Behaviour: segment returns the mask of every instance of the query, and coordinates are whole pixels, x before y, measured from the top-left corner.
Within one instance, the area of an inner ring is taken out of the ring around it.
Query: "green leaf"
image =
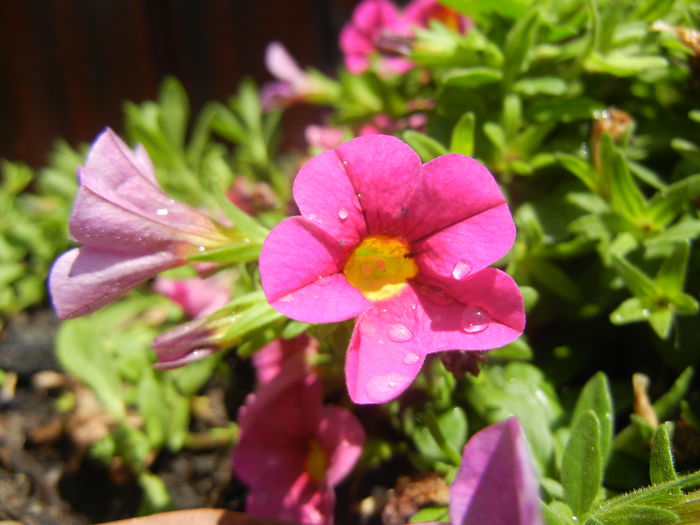
[[[475,115],[471,112],[465,112],[460,118],[453,129],[450,144],[450,151],[469,156],[473,155],[475,126]]]
[[[535,39],[539,25],[539,13],[537,9],[531,9],[530,13],[516,22],[506,37],[504,52],[505,57],[503,69],[503,84],[505,90],[514,82],[518,75],[526,69],[529,55]]]
[[[690,253],[690,246],[688,242],[683,242],[675,245],[673,250],[669,256],[664,260],[656,276],[655,280],[659,288],[666,294],[681,293],[685,282],[687,265]]]
[[[656,484],[677,479],[669,434],[669,430],[672,429],[672,424],[668,422],[659,426],[652,441],[652,446],[650,456],[650,479],[653,484]],[[680,489],[677,493],[680,494]]]
[[[575,427],[579,419],[590,410],[596,415],[600,424],[600,454],[604,465],[609,453],[613,437],[614,425],[614,416],[613,405],[607,376],[602,372],[597,372],[584,386],[580,394],[575,406],[570,426]]]
[[[262,242],[250,242],[249,239],[245,239],[249,242],[243,242],[215,249],[210,250],[188,257],[188,261],[195,262],[214,262],[223,263],[246,262],[255,261],[258,259]]]
[[[139,485],[143,492],[141,504],[139,508],[139,515],[145,515],[152,514],[173,509],[173,502],[166,485],[158,476],[147,471],[142,471],[138,476]]]
[[[611,259],[616,270],[624,280],[627,287],[635,296],[641,299],[655,298],[659,295],[656,283],[641,270],[625,259],[615,254],[611,254]]]
[[[577,517],[586,513],[595,499],[601,487],[603,466],[600,445],[601,426],[596,415],[592,410],[588,410],[578,418],[577,422],[572,428],[571,435],[565,449],[562,460],[561,475],[565,501]]]
[[[606,133],[602,136],[600,145],[602,174],[605,182],[609,185],[611,205],[614,210],[636,223],[646,218],[647,203],[630,172],[625,158],[621,151],[616,147],[610,134]]]
[[[443,444],[438,443],[428,425],[424,426],[418,427],[412,437],[419,453],[424,457],[434,461],[452,461],[455,454],[459,459],[459,451],[461,451],[467,438],[467,420],[464,412],[460,407],[456,407],[441,414],[436,418],[437,430],[444,440]],[[444,451],[445,445],[449,446],[451,450],[448,454]]]
[[[662,227],[666,225],[679,215],[686,203],[700,197],[700,174],[696,174],[685,178],[670,185],[655,195],[649,202],[648,216],[653,223],[658,227]]]
[[[600,187],[599,175],[590,164],[590,163],[574,155],[563,153],[557,153],[556,158],[568,171],[577,177],[591,190],[598,193],[600,190],[599,185]]]
[[[673,313],[669,307],[652,309],[648,319],[649,323],[655,332],[660,338],[665,339],[670,335],[670,331],[672,327],[674,317]]]
[[[646,239],[645,243],[650,246],[658,243],[677,242],[683,242],[692,240],[700,236],[700,220],[692,219],[687,219],[672,226],[663,231],[656,234]]]
[[[595,72],[602,72],[617,76],[624,77],[637,75],[650,69],[667,67],[668,62],[665,58],[655,55],[639,56],[631,55],[620,52],[614,52],[604,55],[593,53],[585,62],[585,67],[588,71]]]
[[[484,85],[500,82],[503,76],[501,71],[497,69],[488,67],[480,67],[460,68],[451,69],[442,79],[444,85],[462,88],[475,88]]]
[[[167,77],[162,83],[159,94],[160,112],[160,116],[161,126],[170,143],[178,148],[182,148],[184,144],[189,115],[189,103],[187,95],[183,87],[178,80],[172,77]]]
[[[567,83],[559,77],[549,76],[544,77],[531,77],[518,80],[513,86],[513,92],[527,96],[545,95],[550,96],[561,96],[567,91]]]
[[[650,310],[638,297],[633,297],[626,300],[617,307],[610,315],[610,320],[613,324],[620,325],[648,320],[650,315]]]
[[[693,379],[694,371],[692,367],[687,367],[680,375],[669,390],[654,403],[653,407],[659,419],[663,420],[670,417],[677,408],[680,402],[689,390]]]
[[[494,122],[486,122],[483,126],[484,133],[491,142],[496,148],[500,155],[503,156],[507,148],[507,142],[504,130],[500,125]]]
[[[570,508],[564,502],[558,501],[553,501],[547,505],[542,505],[542,515],[545,525],[572,525],[574,523],[574,516]]]
[[[666,525],[680,522],[677,514],[670,510],[648,505],[627,505],[618,507],[605,513],[596,514],[596,518],[606,525]]]
[[[438,523],[445,522],[449,522],[449,508],[445,507],[429,507],[418,510],[410,519],[408,523],[414,523],[433,522]]]
[[[407,130],[402,134],[403,138],[419,155],[424,162],[427,162],[438,156],[448,153],[447,149],[439,142],[433,138],[413,130]]]

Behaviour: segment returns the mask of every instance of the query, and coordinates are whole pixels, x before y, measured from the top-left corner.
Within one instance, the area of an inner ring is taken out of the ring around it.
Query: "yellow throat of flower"
[[[308,441],[308,449],[305,461],[305,470],[316,482],[320,482],[325,476],[328,465],[328,459],[326,451],[320,443],[314,439]]]
[[[364,294],[366,298],[372,301],[378,301],[388,299],[398,294],[411,278],[417,275],[418,269],[407,243],[400,238],[383,235],[373,235],[365,238],[353,251],[345,264],[344,273],[350,283]]]

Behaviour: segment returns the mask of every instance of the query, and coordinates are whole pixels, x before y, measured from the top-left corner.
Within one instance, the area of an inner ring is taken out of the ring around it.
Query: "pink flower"
[[[371,55],[380,54],[379,68],[382,73],[404,74],[413,67],[412,62],[404,57],[410,55],[416,27],[427,28],[431,20],[436,20],[461,33],[465,33],[472,25],[471,20],[441,5],[435,0],[415,0],[409,3],[401,13],[390,0],[363,0],[356,7],[349,23],[344,26],[340,35],[340,47],[344,55],[345,65],[351,74],[360,74],[369,68]]]
[[[348,392],[355,403],[379,403],[395,398],[414,380],[427,354],[453,349],[482,350],[497,348],[519,337],[524,327],[523,301],[516,284],[505,272],[485,267],[503,256],[513,244],[515,229],[507,204],[491,173],[475,160],[458,154],[443,155],[422,166],[419,156],[403,142],[386,134],[359,137],[313,158],[302,167],[294,183],[293,194],[302,216],[287,218],[270,231],[260,253],[260,271],[263,289],[270,304],[284,315],[304,322],[325,323],[357,318],[346,357],[345,369]]]
[[[234,473],[250,488],[245,509],[249,515],[287,520],[305,525],[329,525],[333,523],[334,487],[347,475],[360,455],[364,438],[364,431],[355,417],[348,411],[339,407],[322,405],[322,388],[315,376],[309,373],[304,362],[298,359],[291,359],[286,362],[281,372],[251,395],[239,412],[240,438],[234,451],[233,462]]]
[[[228,303],[231,299],[231,280],[219,274],[204,278],[195,277],[186,279],[174,279],[162,277],[157,278],[153,284],[154,290],[170,299],[181,307],[185,314],[192,318],[204,317],[216,311]]]
[[[307,125],[304,132],[306,141],[309,145],[309,146],[321,149],[331,149],[341,144],[345,139],[345,134],[343,128],[338,127],[315,125]]]
[[[540,525],[542,521],[539,505],[538,485],[526,442],[519,424],[516,418],[509,419],[490,426],[476,433],[465,446],[460,469],[450,490],[450,521],[455,525]],[[424,525],[438,525],[433,523],[424,523]]]
[[[157,182],[154,169],[146,152],[140,145],[133,152],[110,129],[106,129],[93,143],[84,166],[78,169],[80,185],[69,222],[72,239],[84,246],[70,250],[56,260],[50,272],[49,287],[54,307],[59,317],[66,319],[88,314],[119,298],[132,288],[163,270],[184,264],[188,256],[199,251],[224,245],[228,242],[224,228],[193,208],[175,201],[163,192]]]
[[[424,28],[429,26],[431,20],[435,20],[460,33],[465,33],[470,29],[473,24],[472,20],[442,5],[436,0],[414,0],[405,6],[403,13],[404,19],[411,25]]]
[[[389,72],[397,74],[403,74],[412,68],[412,63],[399,55],[410,52],[411,30],[401,18],[395,5],[390,0],[364,0],[357,5],[353,12],[351,20],[342,29],[340,35],[340,47],[344,55],[345,64],[350,73],[359,74],[368,69],[370,64],[370,57],[381,50],[390,52],[383,60],[383,67]]]
[[[252,360],[256,371],[257,380],[261,384],[268,383],[278,375],[283,367],[289,360],[296,359],[306,363],[308,358],[315,354],[318,347],[318,343],[315,339],[309,338],[306,333],[291,339],[276,339],[254,353]]]
[[[268,70],[278,81],[263,85],[261,91],[261,103],[264,110],[268,111],[289,106],[294,103],[302,101],[317,94],[322,90],[313,77],[301,69],[297,63],[281,43],[274,41],[268,44],[265,53],[265,63]]]

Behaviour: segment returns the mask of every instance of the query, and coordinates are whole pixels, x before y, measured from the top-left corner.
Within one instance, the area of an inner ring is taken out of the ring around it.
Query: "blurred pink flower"
[[[542,525],[542,519],[539,506],[538,485],[527,444],[519,424],[516,418],[511,418],[490,426],[476,433],[465,446],[460,469],[450,490],[450,520],[453,525]],[[439,525],[427,522],[422,525]]]
[[[459,154],[444,155],[424,164],[408,145],[389,135],[370,135],[352,140],[313,158],[302,167],[294,182],[293,194],[302,216],[287,218],[271,230],[262,247],[259,264],[263,289],[270,304],[278,311],[294,319],[314,323],[335,322],[357,317],[346,358],[345,372],[349,396],[357,403],[379,403],[395,398],[414,380],[427,354],[454,349],[489,350],[506,344],[521,335],[525,321],[522,297],[515,282],[502,271],[485,267],[504,256],[514,242],[515,228],[508,206],[493,176],[477,161]]]
[[[131,151],[112,130],[106,129],[93,143],[84,166],[77,169],[80,185],[71,214],[69,225],[72,239],[84,245],[64,253],[56,260],[49,274],[49,287],[54,308],[62,319],[86,315],[123,296],[127,291],[161,271],[184,264],[188,256],[206,249],[220,247],[228,242],[225,228],[195,209],[174,200],[164,193],[158,184],[153,166],[144,148],[140,146]]]
[[[378,66],[381,74],[403,74],[412,69],[413,63],[404,56],[410,55],[414,37],[414,29],[428,27],[431,20],[436,20],[458,32],[465,33],[472,25],[471,20],[441,5],[435,0],[414,0],[407,5],[402,12],[389,0],[363,0],[356,6],[351,19],[343,28],[340,35],[340,47],[344,55],[345,64],[350,73],[359,74],[367,70],[373,55],[379,55]]]
[[[304,101],[307,97],[312,96],[319,91],[319,87],[311,76],[300,68],[298,64],[281,43],[274,41],[268,44],[265,53],[265,63],[268,70],[277,80],[263,85],[261,89],[261,103],[264,110],[268,111],[285,107],[297,102]]]
[[[364,430],[351,412],[339,407],[322,405],[322,386],[301,359],[290,359],[285,362],[281,371],[269,381],[261,384],[256,392],[251,394],[239,412],[240,438],[233,455],[233,471],[249,488],[245,512],[249,515],[287,520],[304,525],[332,525],[335,499],[334,488],[350,471],[360,455],[364,438]]]
[[[180,306],[186,315],[192,318],[204,317],[216,311],[228,303],[231,299],[231,279],[222,274],[216,274],[206,278],[195,277],[184,279],[175,279],[160,277],[154,281],[153,286],[155,291],[167,297]]]
[[[269,382],[278,375],[283,366],[290,360],[296,359],[306,363],[308,359],[316,353],[318,346],[318,342],[305,334],[303,334],[291,339],[276,339],[255,352],[252,359],[258,382],[262,384]]]
[[[345,139],[345,134],[343,128],[338,127],[315,125],[308,125],[305,129],[305,139],[309,146],[321,149],[329,149],[339,146]]]

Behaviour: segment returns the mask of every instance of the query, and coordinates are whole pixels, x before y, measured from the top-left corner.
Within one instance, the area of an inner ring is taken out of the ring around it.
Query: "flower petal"
[[[299,217],[291,217],[281,222],[269,233],[262,246],[259,263],[262,286],[268,301],[275,309],[291,318],[306,322],[335,322],[355,317],[367,308],[369,303],[359,290],[349,284],[341,270],[350,250],[345,246],[341,246],[329,235],[306,219]]]
[[[84,220],[85,216],[92,215],[96,220],[94,233],[99,233],[99,229],[105,225],[105,221],[100,222],[99,217],[81,202],[81,193],[86,190],[126,213],[157,222],[168,228],[179,230],[206,238],[214,233],[216,228],[208,217],[188,206],[173,199],[164,193],[155,180],[150,163],[144,160],[145,154],[143,150],[132,152],[111,129],[107,128],[95,141],[91,147],[84,167],[79,170],[79,176],[81,187],[71,217],[71,233],[74,229],[73,221],[76,214],[80,215],[83,228],[88,228],[90,223]],[[89,243],[85,240],[76,238],[80,242]],[[92,233],[86,229],[84,233]]]
[[[60,318],[65,319],[86,315],[123,296],[127,291],[160,272],[182,264],[182,259],[170,252],[160,252],[148,254],[138,257],[114,253],[86,246],[70,250],[59,257],[54,263],[50,271],[48,284],[54,308]]]
[[[340,159],[333,149],[311,159],[302,167],[295,179],[293,187],[294,199],[302,215],[324,230],[339,242],[351,247],[359,242],[366,234],[367,227],[357,195]]]
[[[331,486],[337,485],[351,470],[361,455],[365,436],[364,430],[356,417],[346,409],[335,406],[323,406],[316,436],[328,455],[328,466],[326,472],[326,481]]]
[[[360,404],[382,403],[393,399],[403,392],[416,377],[424,361],[424,350],[418,346],[411,330],[407,325],[405,309],[411,305],[405,300],[414,297],[409,293],[403,293],[392,300],[379,303],[359,317],[355,326],[346,355],[345,372],[348,391],[353,402]],[[391,330],[397,330],[398,337],[391,337]],[[395,339],[405,339],[400,342]]]
[[[419,157],[407,144],[394,137],[386,135],[370,135],[356,138],[345,143],[334,150],[337,154],[359,200],[367,225],[367,233],[372,234],[397,235],[402,236],[404,228],[402,218],[406,212],[406,205],[420,182],[422,165]]]
[[[518,287],[509,275],[497,269],[487,268],[461,281],[449,282],[448,280],[434,281],[423,280],[412,284],[419,304],[417,311],[422,316],[419,342],[428,353],[453,349],[470,350],[487,350],[500,347],[512,341],[521,335],[525,325],[524,303]]]
[[[503,203],[439,231],[411,245],[421,273],[436,277],[462,279],[468,275],[479,271],[503,257],[512,246],[515,236],[515,227],[508,206]]]
[[[517,419],[512,418],[490,426],[476,433],[469,441],[464,448],[461,467],[450,490],[450,515],[452,524],[473,525],[487,523],[494,525],[538,525],[543,522],[540,514],[537,482],[525,439]]]

